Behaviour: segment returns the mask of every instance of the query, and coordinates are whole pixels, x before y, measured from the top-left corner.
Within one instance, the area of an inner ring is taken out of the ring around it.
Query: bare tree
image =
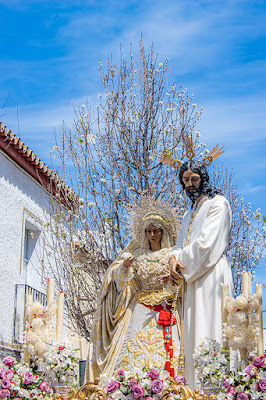
[[[261,264],[265,249],[266,243],[266,232],[265,223],[259,209],[255,209],[251,203],[246,203],[243,197],[238,194],[236,185],[233,180],[233,172],[229,173],[221,165],[212,170],[212,180],[217,187],[221,190],[230,203],[232,212],[232,225],[228,244],[226,254],[230,262],[232,270],[234,287],[234,294],[237,295],[241,293],[242,288],[241,284],[242,272],[243,270],[251,272],[253,279],[255,271]]]
[[[172,203],[180,208],[180,219],[187,206],[187,200],[182,195],[178,179],[178,170],[162,165],[155,154],[165,151],[173,153],[176,158],[184,157],[184,140],[192,134],[197,155],[208,155],[206,145],[200,142],[200,133],[195,129],[202,113],[202,108],[198,109],[187,89],[167,84],[167,61],[159,63],[152,46],[149,54],[146,53],[141,39],[139,49],[139,60],[135,60],[131,46],[128,61],[124,57],[121,49],[120,63],[116,67],[110,58],[105,71],[101,63],[100,74],[104,87],[104,93],[94,113],[86,103],[75,110],[76,116],[72,129],[63,125],[61,135],[56,137],[53,153],[57,157],[58,173],[76,192],[66,194],[62,187],[62,182],[58,182],[56,200],[51,195],[51,219],[47,225],[53,233],[53,242],[49,244],[51,253],[57,260],[57,271],[53,272],[58,288],[63,289],[67,295],[66,300],[70,318],[80,334],[89,339],[90,327],[102,276],[106,268],[128,241],[128,237],[125,228],[126,207],[130,203],[139,199],[143,195],[161,196],[170,199]],[[253,270],[261,255],[256,241],[240,253],[238,245],[246,240],[246,231],[250,222],[243,217],[243,210],[248,208],[243,202],[238,203],[236,190],[232,187],[232,177],[220,169],[214,176],[214,180],[229,197],[234,215],[233,235],[228,248],[228,254],[233,266],[236,290],[239,291],[238,271],[244,268]],[[252,251],[256,260],[254,265],[244,261]]]

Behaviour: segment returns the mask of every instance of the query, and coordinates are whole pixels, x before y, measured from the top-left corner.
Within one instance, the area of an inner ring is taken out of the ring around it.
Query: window
[[[40,232],[37,227],[27,220],[25,221],[24,238],[23,253],[23,257],[22,276],[25,284],[28,284],[28,280],[29,264],[36,262],[35,257],[36,259],[36,244],[37,244],[40,233]]]

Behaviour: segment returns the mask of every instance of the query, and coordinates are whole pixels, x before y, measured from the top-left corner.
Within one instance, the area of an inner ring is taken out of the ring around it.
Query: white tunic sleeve
[[[174,247],[170,256],[172,255],[184,265],[184,269],[182,273],[187,283],[189,283],[194,281],[206,273],[209,269],[213,268],[222,256],[227,245],[229,233],[231,225],[231,212],[229,203],[223,196],[216,196],[207,213],[206,217],[202,222],[202,226],[199,235],[186,246],[181,248],[184,238],[180,237],[180,239]],[[196,218],[193,224],[197,223]]]

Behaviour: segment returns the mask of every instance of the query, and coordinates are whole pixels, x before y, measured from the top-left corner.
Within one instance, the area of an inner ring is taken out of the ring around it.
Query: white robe
[[[193,353],[195,348],[205,337],[215,339],[221,343],[222,339],[221,314],[221,293],[220,282],[229,285],[229,291],[232,290],[232,278],[231,269],[224,254],[225,249],[227,245],[231,224],[231,210],[228,202],[223,196],[217,195],[213,198],[205,197],[201,199],[195,210],[191,210],[186,213],[184,217],[177,241],[169,257],[173,256],[182,263],[185,267],[182,271],[186,283],[186,287],[184,303],[184,342],[185,364],[185,376],[190,388],[193,389],[198,386],[193,361]],[[192,212],[194,215],[194,219],[191,224]]]

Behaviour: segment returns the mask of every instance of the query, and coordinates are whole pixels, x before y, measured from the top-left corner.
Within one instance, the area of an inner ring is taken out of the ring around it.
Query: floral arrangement
[[[168,372],[164,370],[158,370],[154,368],[148,369],[144,367],[144,368],[133,371],[135,372],[130,372],[123,369],[118,370],[111,379],[106,376],[104,379],[103,385],[107,390],[107,400],[118,400],[122,399],[133,400],[137,399],[142,400],[144,399],[149,400],[159,400],[162,396],[162,392],[168,388],[169,384],[168,380],[169,376]],[[175,381],[185,385],[187,380],[181,375],[174,376]]]
[[[223,349],[220,343],[213,339],[205,338],[201,343],[195,350],[193,356],[195,368],[197,369],[198,377],[199,381],[204,384],[217,385],[220,381],[222,382],[226,372],[228,363],[226,356],[227,350]]]
[[[34,374],[32,370],[25,364],[18,363],[14,357],[8,356],[3,359],[0,363],[0,398],[17,400],[36,399],[42,395],[44,396],[51,391],[51,386],[40,377]]]
[[[255,311],[257,310],[259,304],[256,293],[248,298],[248,299],[242,294],[235,299],[228,296],[226,299],[226,308],[228,312],[227,322],[224,326],[224,334],[228,340],[229,347],[236,350],[238,349],[240,350],[245,349],[249,352],[254,351],[257,344],[258,338],[258,316]]]
[[[266,355],[260,357],[255,357],[252,363],[245,367],[242,371],[238,371],[235,373],[231,373],[225,376],[222,385],[221,389],[221,393],[217,395],[217,400],[259,400],[266,399]]]
[[[69,342],[64,345],[59,345],[58,343],[54,343],[49,345],[49,350],[43,354],[43,361],[44,363],[43,368],[48,380],[54,385],[70,386],[75,387],[78,385],[78,380],[75,368],[77,364],[78,360],[76,356],[76,350],[72,349],[72,346]]]
[[[33,361],[38,361],[48,349],[48,344],[53,341],[54,333],[54,323],[53,318],[56,311],[56,305],[57,304],[53,303],[47,307],[38,302],[34,302],[33,304],[28,306],[27,310],[26,331],[26,342],[28,350],[31,356]]]

